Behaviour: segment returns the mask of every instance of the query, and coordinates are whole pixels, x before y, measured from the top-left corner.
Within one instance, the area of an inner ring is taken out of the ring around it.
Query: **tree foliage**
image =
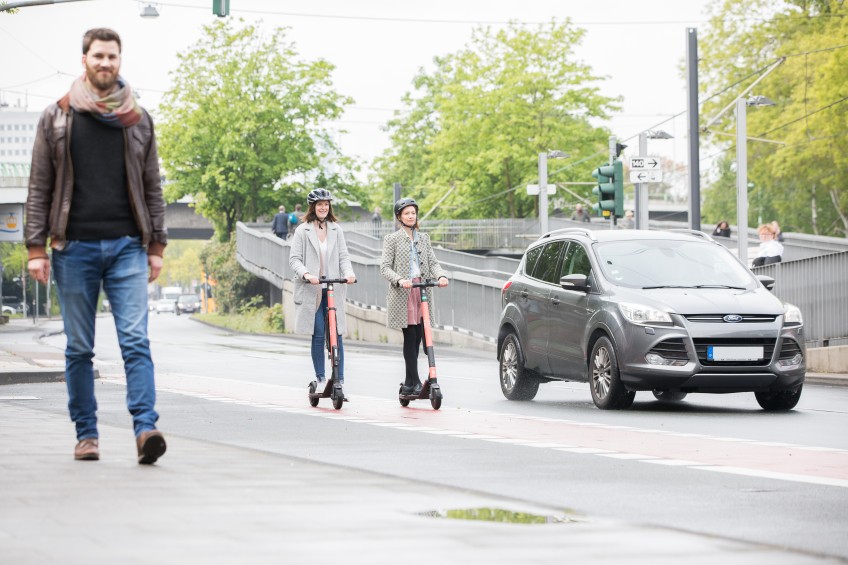
[[[376,161],[377,183],[382,187],[379,204],[388,207],[393,182],[404,184],[404,194],[420,199],[423,213],[447,195],[437,213],[445,217],[523,217],[534,211],[537,199],[526,195],[525,185],[538,179],[538,153],[554,149],[566,151],[574,162],[595,153],[605,156],[608,132],[589,123],[595,118],[606,118],[609,111],[616,109],[616,99],[604,97],[592,83],[598,80],[589,67],[576,60],[573,51],[585,33],[566,22],[541,25],[534,28],[512,24],[502,30],[476,29],[468,46],[461,51],[434,59],[435,70],[429,73],[422,70],[414,79],[413,90],[402,99],[405,107],[388,125],[392,146]],[[562,166],[562,161],[551,161],[549,182],[573,180],[592,181],[587,172],[594,163],[572,168]]]
[[[301,61],[294,45],[286,41],[285,30],[277,29],[266,35],[250,24],[237,29],[229,20],[209,24],[197,44],[179,56],[180,67],[172,73],[173,85],[161,107],[164,120],[160,130],[160,150],[167,178],[166,198],[173,201],[189,194],[194,197],[197,211],[212,222],[220,240],[228,240],[237,221],[251,221],[274,210],[281,203],[301,201],[315,176],[329,167],[335,172],[324,177],[350,182],[349,162],[341,157],[331,137],[322,125],[325,121],[339,117],[343,106],[351,101],[333,91],[331,79],[332,65],[323,60]]]
[[[763,95],[776,102],[774,107],[750,107],[747,113],[747,135],[781,142],[783,146],[754,140],[748,141],[748,177],[756,185],[750,196],[749,223],[756,223],[758,213],[765,222],[777,218],[784,230],[848,237],[848,71],[848,6],[840,0],[745,0],[724,0],[715,4],[709,30],[701,44],[702,84],[708,92],[727,91],[704,104],[704,114],[708,119],[728,104],[759,76],[764,68],[781,58],[785,58],[780,66],[757,85],[747,96]],[[727,197],[727,179],[719,178],[705,194],[705,216],[712,222],[736,216],[735,200]],[[735,119],[731,111],[713,130],[735,132]],[[722,137],[719,146],[727,146],[729,156],[732,149]]]

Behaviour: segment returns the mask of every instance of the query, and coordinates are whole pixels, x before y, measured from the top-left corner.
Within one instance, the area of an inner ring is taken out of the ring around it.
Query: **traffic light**
[[[593,189],[593,193],[598,197],[598,203],[595,207],[596,213],[608,217],[612,214],[616,217],[624,217],[624,211],[623,165],[622,161],[615,160],[612,165],[603,165],[591,173],[598,181],[598,185]]]
[[[213,13],[219,17],[225,17],[229,15],[230,4],[229,0],[213,0]]]

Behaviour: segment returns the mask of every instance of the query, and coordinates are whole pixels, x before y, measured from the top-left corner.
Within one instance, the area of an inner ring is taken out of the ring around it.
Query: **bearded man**
[[[110,302],[125,368],[127,388],[126,399],[134,427],[139,464],[152,464],[167,450],[163,435],[156,428],[154,371],[147,332],[147,283],[156,279],[161,271],[167,234],[155,136],[151,116],[139,106],[128,83],[119,75],[121,60],[121,39],[115,31],[98,27],[85,33],[82,44],[84,75],[73,82],[68,93],[42,113],[35,137],[27,202],[25,231],[29,274],[39,282],[47,283],[51,268],[50,250],[66,337],[66,379],[70,417],[76,426],[77,443],[73,452],[76,460],[96,460],[100,459],[93,366],[96,306],[101,286]]]

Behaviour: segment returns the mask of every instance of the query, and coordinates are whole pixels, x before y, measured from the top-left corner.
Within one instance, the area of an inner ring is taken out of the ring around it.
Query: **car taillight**
[[[506,292],[511,285],[513,281],[512,280],[508,280],[502,289],[502,295],[503,297],[506,293]]]

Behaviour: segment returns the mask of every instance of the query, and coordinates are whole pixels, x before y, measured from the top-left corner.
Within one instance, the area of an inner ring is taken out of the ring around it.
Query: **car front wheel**
[[[539,382],[524,366],[524,358],[518,338],[515,334],[510,332],[502,342],[499,367],[501,388],[505,397],[510,400],[532,400],[538,392]]]
[[[635,391],[628,391],[620,379],[616,353],[610,340],[605,336],[599,338],[593,346],[589,361],[590,388],[594,404],[601,409],[623,409],[631,406],[635,397]]]
[[[787,411],[793,409],[797,404],[800,398],[802,391],[802,384],[795,389],[777,392],[756,392],[755,396],[758,403],[765,411]]]

